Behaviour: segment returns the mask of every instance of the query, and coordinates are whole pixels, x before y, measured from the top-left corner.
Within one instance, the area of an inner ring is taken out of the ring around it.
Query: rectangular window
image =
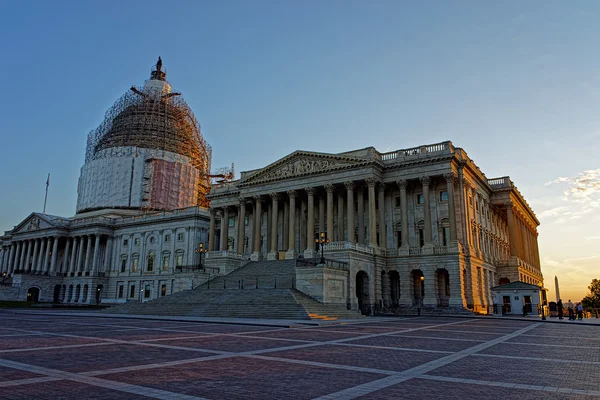
[[[424,198],[423,194],[417,194],[417,204],[424,204]]]
[[[131,285],[130,290],[130,296],[128,297],[133,298],[134,298],[136,293],[135,288],[136,288],[135,285]]]
[[[169,255],[163,255],[163,260],[162,269],[163,271],[167,271],[169,269],[169,265],[170,257]]]
[[[176,256],[176,266],[179,267],[183,265],[183,255],[182,253],[178,253]]]
[[[137,272],[138,264],[138,258],[136,257],[135,256],[132,260],[132,264],[131,271],[133,272]]]
[[[182,233],[178,233],[177,236],[177,241],[183,241],[184,239],[184,234]]]
[[[395,198],[395,208],[400,208],[401,206],[400,198],[401,197],[397,196]]]
[[[402,245],[402,238],[401,231],[397,231],[396,234],[396,238],[397,246],[395,247],[401,247]]]
[[[154,264],[154,254],[152,254],[148,256],[147,269],[148,272],[153,272]]]
[[[165,235],[164,240],[165,243],[169,243],[170,241],[170,235]]]
[[[123,298],[124,294],[124,287],[121,283],[118,288],[118,298]]]
[[[234,227],[235,223],[235,221],[234,217],[229,217],[228,220],[228,227]]]
[[[165,297],[167,293],[167,286],[166,284],[162,284],[161,287],[161,297]]]
[[[450,237],[450,231],[449,227],[443,227],[442,230],[442,246],[447,246],[449,245]]]
[[[124,273],[126,272],[126,268],[127,260],[126,258],[122,258],[121,261],[121,272]]]
[[[245,216],[244,220],[244,224],[246,227],[249,223],[249,216]]]
[[[448,201],[448,192],[446,191],[441,191],[440,194],[440,200],[441,202]]]
[[[134,246],[138,246],[140,244],[140,240],[139,238],[135,238],[134,241]]]
[[[423,247],[425,243],[424,240],[424,231],[423,229],[419,229],[419,247]]]
[[[150,285],[146,285],[144,289],[144,298],[148,299],[149,297],[150,299],[151,292]]]
[[[123,246],[128,246],[128,239],[123,239]]]

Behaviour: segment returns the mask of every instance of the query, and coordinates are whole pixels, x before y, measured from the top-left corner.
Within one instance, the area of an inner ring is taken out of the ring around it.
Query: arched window
[[[167,271],[169,270],[170,262],[170,252],[163,252],[162,257],[162,271]]]
[[[147,260],[147,272],[153,272],[154,268],[155,259],[155,255],[154,252],[150,252],[148,255]]]
[[[184,255],[184,251],[182,250],[178,250],[175,254],[175,265],[176,267],[180,267],[183,266]]]
[[[396,243],[396,247],[398,248],[402,246],[402,232],[401,230],[402,224],[400,220],[395,226]]]
[[[132,257],[131,272],[137,272],[139,259],[139,254],[134,254]]]
[[[74,301],[77,302],[79,301],[81,290],[81,286],[77,284],[75,292],[75,297]]]
[[[235,240],[231,237],[228,237],[228,249],[226,250],[233,251],[234,251]]]
[[[86,302],[87,301],[89,288],[87,284],[85,285],[84,286],[83,291],[82,302]]]
[[[120,271],[121,273],[125,273],[126,272],[127,262],[128,257],[126,254],[122,254],[124,255],[121,255],[121,267]]]

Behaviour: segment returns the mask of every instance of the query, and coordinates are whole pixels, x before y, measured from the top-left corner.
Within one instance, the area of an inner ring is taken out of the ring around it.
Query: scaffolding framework
[[[106,113],[103,122],[88,135],[86,151],[86,163],[99,158],[109,156],[111,152],[127,147],[133,147],[160,150],[186,157],[189,164],[198,170],[200,178],[197,185],[199,206],[208,207],[209,202],[206,196],[210,191],[211,181],[210,175],[212,150],[201,135],[200,126],[192,111],[179,92],[167,92],[164,85],[148,85],[142,88],[133,87],[116,101]]]

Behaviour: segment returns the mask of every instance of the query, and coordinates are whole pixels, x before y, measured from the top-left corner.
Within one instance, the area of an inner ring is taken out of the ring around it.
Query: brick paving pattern
[[[368,318],[342,324],[325,324],[317,326],[281,327],[125,318],[100,318],[92,316],[64,316],[3,310],[0,314],[0,399],[321,399],[518,399],[583,399],[600,398],[600,327],[571,324],[547,324],[537,321],[516,321],[478,318],[422,317],[387,319]]]

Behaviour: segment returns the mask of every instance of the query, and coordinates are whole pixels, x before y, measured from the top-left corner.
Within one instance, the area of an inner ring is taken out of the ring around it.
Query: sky
[[[69,217],[75,212],[77,182],[83,161],[87,134],[101,123],[106,110],[132,85],[142,85],[160,54],[170,83],[183,94],[201,124],[203,135],[213,148],[213,168],[235,164],[237,172],[262,167],[296,150],[339,152],[371,146],[382,152],[449,140],[466,151],[489,178],[509,175],[540,219],[539,242],[542,269],[550,298],[554,301],[554,275],[559,277],[562,299],[581,300],[593,278],[600,278],[600,161],[600,121],[597,117],[600,106],[600,2],[440,1],[251,1],[33,1],[2,1],[0,85],[5,94],[0,99],[0,231],[9,230],[33,211],[42,212],[47,173],[51,173],[47,213]]]

